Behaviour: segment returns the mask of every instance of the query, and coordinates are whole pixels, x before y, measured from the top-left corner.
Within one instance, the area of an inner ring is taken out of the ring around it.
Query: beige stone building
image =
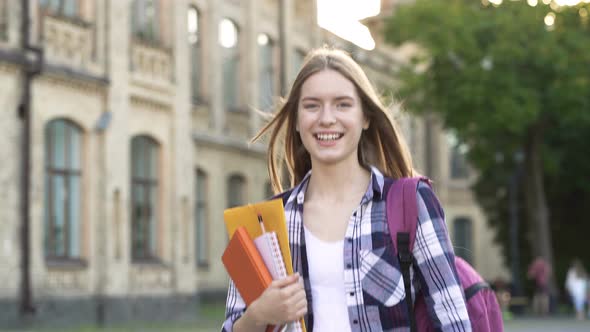
[[[29,273],[32,304],[37,308],[34,318],[40,321],[110,320],[191,316],[200,296],[223,294],[229,280],[219,259],[227,241],[221,213],[229,206],[262,200],[270,195],[264,145],[247,143],[263,121],[252,109],[269,110],[278,99],[280,88],[289,85],[308,50],[328,42],[351,52],[386,96],[395,96],[395,67],[404,59],[404,53],[384,45],[378,38],[376,50],[364,51],[316,26],[315,17],[316,3],[312,0],[275,0],[30,0],[30,45],[43,50],[43,69],[32,81],[30,99],[31,136],[30,145],[31,169],[27,172],[22,163],[24,123],[18,112],[24,91],[23,78],[27,60],[22,44],[23,1],[1,0],[0,5],[0,103],[3,107],[0,130],[5,138],[0,148],[0,303],[0,324],[18,324],[19,303],[23,303],[22,198],[22,178],[30,178],[28,211],[30,230]],[[398,115],[420,171],[433,178],[447,214],[449,229],[459,253],[469,258],[487,279],[506,275],[482,214],[468,188],[474,176],[461,159],[462,146],[453,144],[436,119]],[[388,1],[383,3],[384,15],[392,10]],[[371,23],[378,30],[378,19]]]

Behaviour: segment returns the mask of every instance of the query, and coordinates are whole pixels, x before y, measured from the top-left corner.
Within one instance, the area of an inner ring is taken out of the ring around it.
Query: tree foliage
[[[590,264],[590,254],[580,250],[576,252],[563,243],[561,237],[572,236],[582,241],[581,235],[562,226],[572,224],[572,220],[584,220],[583,206],[590,201],[590,157],[586,154],[590,128],[590,4],[581,3],[573,7],[560,7],[541,3],[531,8],[526,1],[507,1],[497,6],[472,0],[417,0],[410,4],[399,6],[386,25],[386,39],[393,44],[416,43],[422,49],[400,73],[404,85],[399,92],[412,112],[438,112],[447,127],[454,130],[460,140],[469,146],[468,158],[480,175],[474,188],[480,202],[497,232],[497,239],[508,249],[508,222],[506,186],[518,165],[513,156],[524,155],[520,213],[528,222],[520,235],[521,243],[528,243],[522,264],[533,255],[543,255],[552,260],[554,246],[558,252],[557,270],[562,272],[573,255],[585,258]],[[559,240],[551,240],[551,233]],[[509,250],[504,250],[507,259]]]

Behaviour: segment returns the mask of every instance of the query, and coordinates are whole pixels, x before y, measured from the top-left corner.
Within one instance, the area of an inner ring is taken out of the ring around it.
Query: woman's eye
[[[303,107],[305,109],[313,109],[317,108],[317,105],[315,104],[304,104]]]
[[[342,108],[347,108],[352,107],[352,104],[348,103],[341,103],[337,104],[337,107]]]

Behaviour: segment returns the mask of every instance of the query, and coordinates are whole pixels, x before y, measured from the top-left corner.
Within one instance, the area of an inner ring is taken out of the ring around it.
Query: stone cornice
[[[50,81],[48,82],[59,84],[63,86],[89,94],[105,94],[110,83],[109,79],[105,77],[100,77],[87,73],[73,70],[65,67],[48,64],[44,64],[40,79],[44,81]]]
[[[132,106],[137,107],[148,110],[158,112],[170,112],[172,108],[172,105],[152,98],[149,98],[135,94],[130,94],[130,102]]]
[[[241,153],[252,155],[255,157],[266,157],[267,150],[265,145],[258,143],[251,144],[243,140],[226,136],[215,135],[199,132],[193,132],[192,138],[197,144],[201,144],[212,147],[217,148],[236,150]]]
[[[72,68],[45,63],[44,62],[40,79],[46,80],[70,87],[70,88],[87,92],[96,93],[97,89],[106,91],[106,87],[110,84],[109,78],[97,76],[86,72],[70,69]],[[0,49],[0,71],[12,72],[12,67],[16,71],[20,70],[25,64],[25,57],[17,50],[8,50]]]

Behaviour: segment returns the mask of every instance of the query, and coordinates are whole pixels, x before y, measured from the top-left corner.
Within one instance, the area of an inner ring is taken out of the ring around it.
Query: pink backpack
[[[424,298],[421,293],[418,293],[413,309],[410,288],[410,268],[414,261],[412,253],[416,233],[418,216],[416,194],[418,184],[421,180],[430,186],[429,178],[421,177],[414,178],[404,178],[393,181],[387,180],[386,185],[390,186],[388,193],[386,214],[392,241],[398,252],[406,294],[406,301],[410,314],[411,332],[429,332],[435,330],[427,310]],[[474,332],[503,332],[503,323],[501,310],[494,292],[478,273],[465,261],[459,257],[455,257],[455,266],[466,298],[469,317]]]

